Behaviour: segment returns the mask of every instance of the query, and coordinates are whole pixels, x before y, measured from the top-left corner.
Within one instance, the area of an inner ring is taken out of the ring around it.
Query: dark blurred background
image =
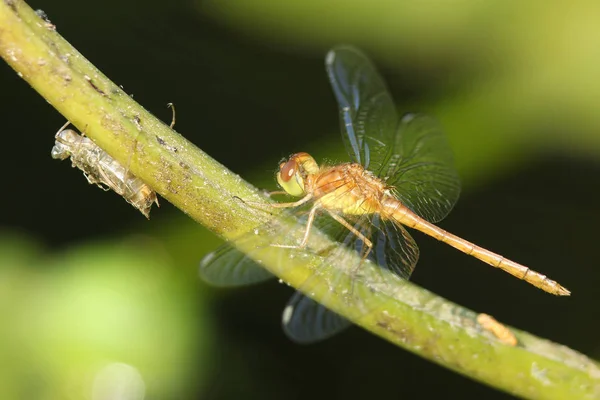
[[[555,298],[416,232],[422,255],[413,282],[461,305],[595,357],[600,357],[599,273],[597,247],[600,218],[600,42],[600,3],[590,0],[577,3],[478,1],[272,1],[264,0],[224,1],[185,0],[134,2],[110,0],[92,5],[70,0],[38,0],[29,6],[45,11],[60,33],[95,65],[159,118],[170,122],[169,101],[178,109],[176,130],[233,171],[261,187],[274,189],[273,174],[280,158],[301,150],[334,160],[344,160],[335,102],[322,65],[327,49],[338,43],[352,43],[371,55],[388,82],[401,111],[425,112],[441,120],[453,147],[464,188],[460,201],[441,227],[552,277],[573,291],[570,298]],[[0,237],[0,397],[8,399],[169,399],[424,398],[446,396],[495,399],[510,397],[415,356],[357,328],[322,343],[304,348],[287,340],[280,328],[280,314],[292,289],[274,283],[228,291],[211,289],[197,279],[198,261],[220,243],[218,239],[163,200],[149,221],[115,194],[89,186],[79,171],[49,157],[55,133],[65,120],[6,65],[1,63],[0,80],[3,122],[3,188]]]

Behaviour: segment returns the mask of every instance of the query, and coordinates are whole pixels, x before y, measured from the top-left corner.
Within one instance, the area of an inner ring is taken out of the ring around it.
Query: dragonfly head
[[[277,175],[277,181],[282,188],[289,194],[296,197],[300,197],[306,194],[305,182],[308,175],[318,172],[319,168],[314,159],[308,154],[303,152],[294,154],[287,160],[281,162],[279,168]]]

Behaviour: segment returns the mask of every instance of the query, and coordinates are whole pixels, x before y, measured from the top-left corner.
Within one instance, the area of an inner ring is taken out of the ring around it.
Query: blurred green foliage
[[[193,389],[198,390],[205,385],[204,378],[212,340],[209,319],[198,298],[195,282],[174,274],[173,261],[159,242],[144,236],[133,236],[107,242],[95,242],[73,247],[68,251],[52,255],[45,254],[37,245],[26,238],[4,233],[0,238],[0,318],[3,322],[0,343],[0,380],[9,384],[0,385],[0,397],[7,399],[29,398],[34,399],[110,399],[114,398],[143,399],[145,392],[149,397],[164,398],[179,397]],[[115,388],[131,395],[124,397],[114,397]],[[118,372],[113,376],[108,372],[116,367]]]

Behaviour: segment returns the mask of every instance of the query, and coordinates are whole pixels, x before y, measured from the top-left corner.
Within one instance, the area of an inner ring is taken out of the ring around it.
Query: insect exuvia
[[[150,187],[98,146],[90,139],[70,129],[65,129],[70,122],[66,122],[55,135],[55,144],[51,152],[52,158],[63,160],[71,158],[72,166],[81,169],[90,184],[94,184],[106,191],[111,189],[122,197],[148,218],[153,203],[159,205],[156,193]]]

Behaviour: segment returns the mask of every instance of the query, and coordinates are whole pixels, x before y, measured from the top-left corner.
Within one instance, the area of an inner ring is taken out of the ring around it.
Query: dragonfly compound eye
[[[288,162],[280,164],[280,169],[277,175],[277,180],[280,186],[290,195],[299,197],[305,195],[304,186],[304,182],[300,167],[296,160],[292,157]]]
[[[282,163],[280,167],[280,171],[279,173],[281,177],[281,178],[284,182],[288,182],[298,171],[298,166],[297,162],[293,159],[291,159],[286,163]]]

